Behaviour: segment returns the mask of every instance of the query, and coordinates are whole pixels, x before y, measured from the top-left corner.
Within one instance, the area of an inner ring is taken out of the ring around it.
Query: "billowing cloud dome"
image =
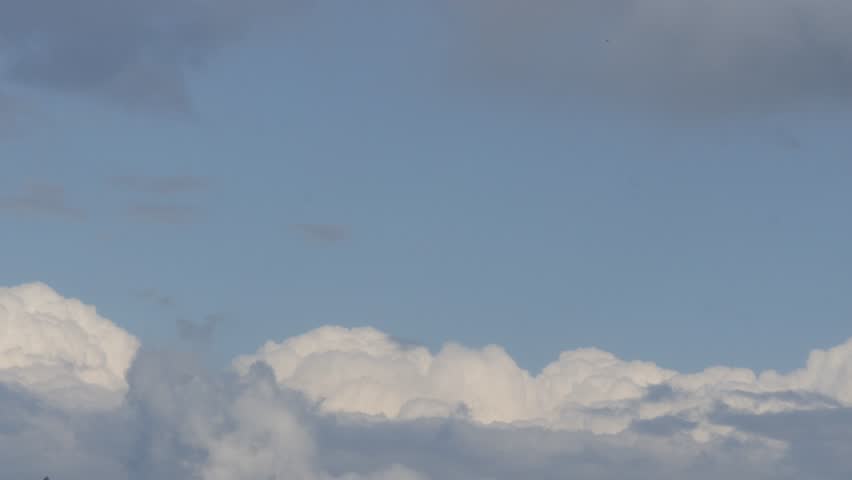
[[[114,403],[128,388],[125,375],[139,347],[137,339],[108,320],[98,315],[96,309],[77,300],[65,298],[44,284],[35,283],[9,288],[0,288],[0,382],[23,388],[53,402],[68,406],[92,406]]]

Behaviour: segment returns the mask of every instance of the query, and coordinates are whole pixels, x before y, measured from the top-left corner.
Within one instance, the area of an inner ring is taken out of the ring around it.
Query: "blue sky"
[[[672,109],[683,98],[650,90],[634,98],[630,78],[616,78],[613,92],[563,80],[565,66],[538,65],[542,72],[513,83],[465,56],[472,44],[456,31],[460,20],[422,2],[406,7],[378,1],[373,9],[335,2],[286,14],[210,51],[198,67],[180,69],[192,107],[129,106],[91,87],[77,88],[8,76],[0,91],[15,100],[15,124],[0,138],[0,266],[0,285],[42,280],[67,296],[80,297],[151,346],[178,343],[177,318],[201,322],[210,314],[222,318],[205,348],[220,363],[269,339],[282,339],[325,324],[374,326],[400,338],[436,348],[449,339],[470,345],[501,344],[525,367],[536,371],[562,350],[588,345],[686,371],[718,363],[761,369],[798,367],[811,347],[834,345],[852,335],[850,187],[852,180],[852,140],[843,93],[831,92],[830,101],[809,92],[831,87],[804,77],[790,103],[769,94],[756,107],[740,108],[742,92],[721,95],[712,109],[703,101]],[[588,70],[594,51],[587,49],[575,67]],[[596,49],[613,37],[607,34],[593,40]],[[177,178],[189,186],[163,187]]]

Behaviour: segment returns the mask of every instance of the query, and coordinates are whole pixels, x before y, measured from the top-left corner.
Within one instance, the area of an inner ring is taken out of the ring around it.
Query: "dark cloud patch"
[[[657,436],[669,436],[688,431],[696,427],[697,423],[682,418],[671,416],[665,416],[652,419],[635,421],[631,424],[631,429],[638,433]]]
[[[203,321],[199,322],[195,322],[191,320],[180,318],[176,319],[176,326],[180,339],[190,342],[196,342],[205,343],[211,340],[217,327],[224,321],[224,316],[220,314],[213,314],[205,317]]]
[[[816,1],[808,0],[696,0],[688,1],[654,0],[639,2],[624,0],[543,0],[530,3],[507,0],[472,0],[463,2],[443,2],[447,9],[459,15],[460,73],[469,74],[480,91],[495,88],[537,98],[577,100],[592,94],[597,100],[622,105],[626,103],[673,111],[705,114],[790,109],[813,103],[848,106],[852,97],[852,30],[848,26],[852,13],[852,3],[839,0]]]
[[[11,195],[0,195],[0,212],[6,212],[24,215],[37,215],[57,217],[79,221],[86,219],[86,214],[82,209],[72,206],[68,202],[64,188],[58,185],[44,184],[36,184],[28,187],[20,193]]]
[[[349,231],[347,227],[339,225],[327,224],[297,224],[292,227],[306,238],[313,241],[324,243],[337,243],[346,240],[349,236]]]
[[[160,291],[156,289],[150,288],[149,289],[145,289],[134,292],[134,296],[146,302],[159,307],[168,308],[172,308],[176,306],[177,302],[174,296]]]
[[[189,176],[120,176],[109,179],[110,183],[117,188],[138,193],[159,194],[175,194],[200,191],[206,190],[209,186],[209,180],[203,177]]]
[[[185,112],[192,109],[185,78],[188,72],[201,67],[219,50],[237,40],[261,23],[278,21],[290,10],[290,0],[224,0],[208,1],[186,0],[76,0],[72,2],[61,0],[2,0],[0,6],[0,68],[8,81],[25,86],[105,98],[127,106],[174,112]]]
[[[665,383],[654,385],[648,387],[645,397],[645,401],[655,402],[668,401],[676,397],[676,393],[670,385]]]
[[[129,206],[126,212],[127,216],[131,219],[147,223],[166,225],[187,225],[197,223],[202,219],[203,215],[199,209],[190,206],[175,204],[137,204]]]

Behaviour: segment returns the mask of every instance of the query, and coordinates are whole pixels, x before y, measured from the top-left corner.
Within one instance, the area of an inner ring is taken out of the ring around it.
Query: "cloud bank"
[[[540,0],[530,3],[511,0],[434,1],[443,23],[452,27],[453,70],[470,76],[478,92],[496,88],[549,99],[575,99],[590,95],[620,104],[637,103],[667,109],[701,113],[785,109],[816,103],[847,106],[852,96],[852,35],[848,26],[852,4],[843,0]],[[150,0],[143,2],[128,0],[5,0],[0,3],[0,72],[9,84],[104,99],[134,108],[186,113],[193,108],[186,78],[222,50],[262,24],[282,25],[296,2],[267,0]],[[379,17],[387,6],[373,4],[365,6]],[[405,17],[387,21],[417,22]]]
[[[317,480],[533,479],[579,478],[596,479],[847,479],[852,472],[852,462],[846,452],[852,443],[852,431],[844,427],[852,417],[852,342],[812,352],[804,368],[786,374],[717,367],[687,375],[646,362],[625,361],[597,349],[569,350],[535,376],[523,370],[497,345],[475,350],[450,343],[437,352],[401,344],[376,329],[325,327],[279,342],[269,342],[253,354],[237,357],[229,371],[212,372],[187,354],[140,350],[134,338],[78,301],[66,299],[42,284],[0,289],[0,459],[6,473],[20,479],[48,475],[71,480],[95,478],[138,479],[188,478],[195,479],[287,478]],[[75,402],[53,401],[69,385],[88,394],[72,396]]]

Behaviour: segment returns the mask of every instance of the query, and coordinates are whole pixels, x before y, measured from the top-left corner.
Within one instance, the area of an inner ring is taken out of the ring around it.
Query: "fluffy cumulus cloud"
[[[845,453],[852,445],[852,364],[852,342],[811,354],[804,368],[788,373],[716,367],[685,375],[647,362],[625,361],[598,349],[569,350],[535,376],[520,368],[499,346],[472,349],[451,343],[437,352],[401,344],[376,329],[324,327],[284,341],[267,343],[253,354],[238,357],[227,371],[212,372],[188,354],[139,350],[135,339],[82,303],[64,298],[43,284],[0,289],[0,462],[13,478],[40,478],[45,475],[70,480],[95,478],[140,479],[188,478],[210,480],[253,479],[382,480],[566,478],[615,479],[685,478],[696,479],[847,479],[852,472],[852,461]],[[71,389],[76,393],[59,402],[56,394]]]
[[[810,102],[848,103],[852,96],[852,33],[847,24],[852,15],[852,3],[840,0],[543,0],[530,3],[510,0],[472,0],[452,3],[451,10],[460,13],[463,44],[469,54],[462,65],[477,67],[481,82],[515,87],[537,95],[596,92],[619,101],[646,102],[680,110],[728,112],[733,110],[785,108]]]
[[[503,349],[495,345],[476,350],[451,343],[434,355],[424,348],[403,346],[383,333],[370,328],[352,329],[325,327],[281,343],[269,342],[252,355],[238,357],[233,363],[237,371],[246,372],[258,361],[271,367],[281,385],[304,393],[325,412],[355,413],[397,419],[411,419],[429,417],[463,417],[482,424],[498,423],[532,425],[555,429],[610,434],[621,433],[636,425],[649,430],[664,428],[665,422],[654,420],[676,418],[682,421],[667,424],[692,433],[697,442],[731,434],[731,428],[714,423],[710,414],[722,407],[739,412],[757,414],[824,408],[832,406],[852,406],[852,341],[827,351],[813,351],[806,367],[786,375],[771,371],[758,374],[746,369],[715,367],[693,374],[680,374],[648,362],[624,361],[609,353],[592,348],[565,352],[535,376],[520,368]]]
[[[21,387],[37,392],[52,402],[84,406],[102,402],[115,402],[127,389],[125,375],[134,357],[139,344],[134,337],[98,315],[95,309],[76,300],[63,298],[44,284],[31,284],[13,288],[0,288],[0,383]]]

